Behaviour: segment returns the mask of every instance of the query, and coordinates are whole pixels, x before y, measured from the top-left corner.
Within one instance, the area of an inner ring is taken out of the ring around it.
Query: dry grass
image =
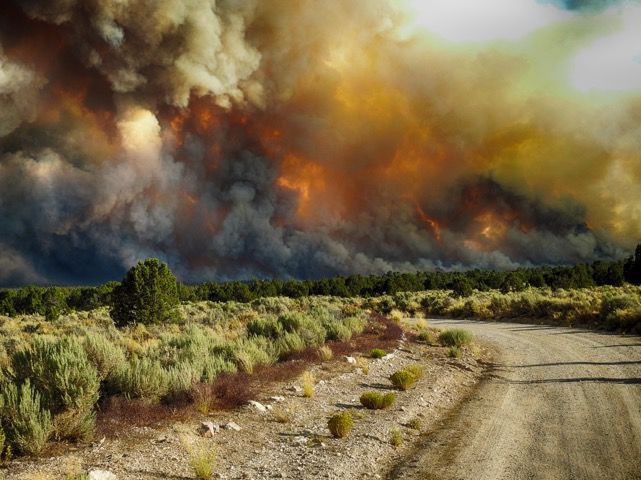
[[[315,378],[312,372],[307,371],[302,374],[302,379],[303,397],[310,398],[314,395]]]
[[[330,347],[329,347],[325,345],[318,349],[318,355],[322,362],[330,361],[333,357],[333,353]]]
[[[188,440],[184,438],[180,440],[184,449],[188,456],[189,464],[196,478],[200,480],[209,480],[213,475],[217,456],[215,450],[210,446],[188,441]]]
[[[367,358],[360,356],[359,355],[356,359],[355,368],[360,369],[364,375],[368,375],[369,373],[369,362]]]
[[[402,432],[397,428],[390,430],[390,444],[394,446],[394,447],[398,447],[402,445],[404,440],[403,437]]]
[[[420,418],[416,417],[414,418],[408,422],[407,426],[415,430],[420,430],[422,426],[422,422]]]
[[[282,406],[273,406],[271,413],[272,417],[277,423],[286,424],[291,422],[293,417],[292,413],[286,408]]]
[[[448,357],[453,358],[460,358],[462,355],[462,349],[457,346],[453,346],[449,348],[448,353]]]

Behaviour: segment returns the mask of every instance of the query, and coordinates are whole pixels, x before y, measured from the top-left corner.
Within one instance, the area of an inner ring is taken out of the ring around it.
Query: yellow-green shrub
[[[28,379],[18,387],[14,382],[9,382],[2,386],[0,393],[0,420],[6,431],[7,441],[15,452],[34,455],[39,453],[44,447],[52,432],[53,428],[50,412],[42,407],[40,394],[30,383]]]
[[[347,436],[352,431],[353,422],[351,413],[347,412],[342,412],[333,415],[328,422],[328,428],[333,436],[336,438],[343,438]]]
[[[377,410],[389,408],[395,402],[396,396],[394,393],[389,393],[383,394],[376,392],[366,392],[361,395],[360,399],[360,403],[368,409]]]
[[[439,336],[439,341],[442,345],[447,346],[453,346],[460,347],[471,343],[473,339],[473,335],[469,331],[461,329],[454,328],[443,331]]]
[[[415,374],[409,371],[405,370],[399,370],[390,376],[389,378],[393,385],[397,388],[404,391],[409,389],[416,383],[418,379]]]
[[[77,337],[66,336],[55,340],[44,337],[37,337],[33,340],[30,348],[16,352],[12,360],[15,379],[20,384],[28,379],[35,390],[40,394],[43,408],[52,413],[56,436],[60,439],[86,439],[92,434],[95,421],[94,407],[98,399],[100,384],[96,368],[91,364],[82,345]]]

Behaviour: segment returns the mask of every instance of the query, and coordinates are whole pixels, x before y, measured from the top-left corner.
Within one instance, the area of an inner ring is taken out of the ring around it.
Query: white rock
[[[214,435],[220,431],[220,426],[209,421],[204,421],[206,422],[201,422],[199,429],[200,434],[205,437],[210,438],[214,437]]]
[[[346,361],[351,364],[356,364],[356,357],[346,356]]]
[[[281,396],[273,396],[269,398],[271,399],[269,400],[276,402],[281,402],[285,401],[285,397]]]
[[[224,428],[235,431],[240,431],[241,429],[241,427],[237,424],[234,422],[228,422],[224,427]]]
[[[268,408],[264,405],[259,402],[255,401],[248,401],[249,405],[256,409],[258,411],[262,413],[264,413],[268,411]]]
[[[386,361],[388,361],[394,358],[395,356],[395,354],[393,352],[382,357],[381,360]]]
[[[90,480],[117,480],[117,476],[111,472],[109,471],[95,469],[97,470],[91,470],[88,475]]]
[[[296,393],[300,393],[302,392],[302,388],[301,387],[297,385],[294,385],[290,387],[289,390],[294,392]]]
[[[293,443],[297,445],[306,445],[307,443],[307,438],[304,436],[299,436],[294,438]]]

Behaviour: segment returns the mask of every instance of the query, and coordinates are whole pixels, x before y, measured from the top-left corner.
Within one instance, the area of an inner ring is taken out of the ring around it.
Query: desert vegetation
[[[403,391],[407,390],[416,384],[416,382],[422,378],[424,373],[422,365],[414,364],[397,371],[390,376],[390,380],[393,386],[398,389]]]
[[[360,403],[366,408],[372,410],[381,410],[386,409],[392,406],[396,400],[396,394],[390,392],[385,394],[371,391],[363,393],[360,397]]]
[[[275,281],[234,284],[179,285],[167,266],[153,259],[137,264],[120,283],[84,288],[33,287],[0,291],[0,403],[0,455],[37,454],[51,441],[82,441],[93,437],[98,407],[127,409],[118,402],[138,401],[146,405],[194,404],[199,412],[230,404],[220,400],[245,388],[247,378],[262,374],[262,369],[302,354],[323,361],[352,352],[329,349],[326,342],[344,342],[367,327],[370,315],[382,314],[390,318],[436,316],[490,320],[523,319],[641,333],[641,287],[622,282],[624,278],[636,281],[641,263],[641,249],[626,262],[559,268],[543,268],[504,273],[492,272],[391,274],[380,277],[352,277],[313,282]],[[450,356],[459,357],[472,339],[468,332],[454,329],[439,333],[418,322],[417,340],[448,347]],[[421,378],[422,370],[411,366],[394,373],[389,380],[399,390],[408,390]],[[384,409],[395,402],[395,393],[364,392],[359,400],[367,409]],[[385,357],[385,348],[369,348],[353,362],[367,376],[369,360]],[[311,373],[301,371],[304,397],[313,397],[315,381]],[[238,291],[249,291],[241,300],[212,301],[239,297]],[[565,285],[585,288],[560,288]],[[335,296],[320,296],[327,291]]]
[[[345,411],[333,415],[328,422],[328,428],[333,436],[336,438],[343,438],[347,436],[352,431],[353,421],[351,413]]]
[[[259,299],[249,303],[225,302],[200,302],[166,306],[171,318],[157,310],[151,312],[136,308],[136,317],[115,321],[106,306],[87,312],[69,312],[55,320],[39,315],[0,317],[0,428],[3,451],[11,450],[20,454],[35,454],[41,451],[49,440],[84,440],[90,438],[95,428],[97,406],[111,398],[135,399],[150,404],[197,401],[208,387],[219,381],[222,391],[225,386],[225,377],[236,373],[250,375],[259,367],[271,365],[307,348],[316,353],[328,341],[344,341],[365,328],[368,318],[363,310],[354,308],[351,301],[318,297],[300,299],[278,298]],[[306,394],[313,395],[313,376],[306,374]],[[236,379],[227,383],[234,388],[243,381]]]
[[[574,289],[528,288],[524,290],[505,293],[499,290],[480,291],[475,289],[469,296],[461,297],[448,290],[416,292],[407,292],[364,299],[364,306],[378,312],[387,312],[393,309],[414,317],[429,316],[449,318],[466,318],[492,321],[501,320],[537,322],[568,326],[583,326],[611,331],[619,331],[633,333],[641,333],[641,287],[629,284],[618,287],[608,286]],[[431,343],[435,341],[433,332],[426,330],[420,333],[426,342]]]

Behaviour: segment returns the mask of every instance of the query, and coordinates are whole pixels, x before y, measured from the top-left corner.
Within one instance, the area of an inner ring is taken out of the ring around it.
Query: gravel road
[[[457,409],[438,428],[427,434],[412,454],[389,474],[388,478],[411,479],[472,479],[476,480],[525,479],[583,480],[594,479],[641,479],[641,338],[601,334],[582,330],[533,325],[446,320],[431,320],[431,324],[439,328],[460,327],[470,330],[480,339],[496,348],[495,366],[473,395]]]

